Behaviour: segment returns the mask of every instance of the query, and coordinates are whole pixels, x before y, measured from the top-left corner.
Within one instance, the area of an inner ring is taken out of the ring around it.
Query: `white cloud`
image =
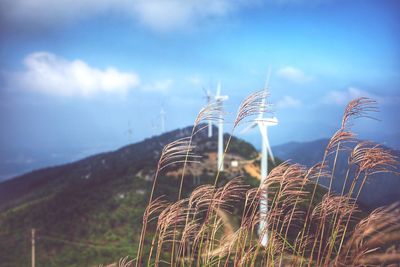
[[[250,6],[262,1],[258,0],[170,0],[82,0],[78,1],[62,0],[4,0],[0,2],[0,16],[10,23],[16,23],[31,26],[33,23],[40,27],[47,27],[53,24],[69,22],[95,15],[108,13],[112,12],[126,15],[131,17],[143,24],[148,26],[156,30],[164,31],[187,26],[203,20],[218,17],[223,17],[243,7]]]
[[[327,95],[323,97],[323,103],[328,104],[345,105],[355,98],[363,97],[367,97],[370,95],[364,91],[358,89],[354,87],[349,87],[347,90],[343,91],[334,90],[329,92],[328,93]]]
[[[277,71],[277,75],[282,78],[291,82],[300,84],[307,83],[313,80],[313,77],[310,76],[306,74],[301,70],[297,68],[291,66],[287,66],[282,68],[281,68]]]
[[[278,109],[293,108],[297,108],[302,106],[303,104],[301,100],[293,98],[294,97],[288,96],[284,96],[283,99],[279,100],[276,104],[276,106]]]
[[[379,95],[365,91],[355,87],[348,87],[347,90],[342,91],[336,90],[331,91],[326,95],[322,98],[322,103],[327,104],[331,104],[338,105],[342,106],[348,104],[351,100],[362,97],[367,97],[375,100],[381,105],[398,105],[400,102],[400,97],[396,96],[385,96]]]
[[[140,22],[154,29],[163,31],[180,27],[185,26],[188,24],[192,24],[200,20],[212,17],[217,17],[224,16],[234,10],[242,1],[218,0],[171,0],[167,1],[163,0],[136,0],[133,6],[134,16],[137,16]]]
[[[143,86],[142,89],[145,91],[151,91],[166,92],[171,89],[172,85],[173,87],[174,81],[171,79],[167,79],[163,80],[160,80],[154,81],[148,84]]]
[[[112,93],[125,94],[131,88],[139,86],[139,78],[137,74],[132,72],[122,72],[112,67],[109,67],[103,70],[92,67],[82,60],[77,60],[69,61],[48,52],[35,52],[30,54],[25,58],[24,62],[26,70],[12,75],[9,81],[13,87],[38,91],[50,94],[66,96],[89,96],[101,93]]]

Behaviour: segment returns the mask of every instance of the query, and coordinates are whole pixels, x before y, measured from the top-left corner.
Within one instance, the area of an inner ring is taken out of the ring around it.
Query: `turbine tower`
[[[273,163],[274,159],[268,138],[268,127],[277,125],[278,121],[276,117],[271,118],[262,118],[258,119],[256,123],[258,124],[259,128],[262,138],[261,175],[261,184],[266,180],[268,173],[268,153]],[[260,203],[260,220],[259,231],[262,236],[261,241],[262,246],[266,246],[268,242],[267,224],[268,224],[267,220],[268,206],[268,194],[265,190],[265,196],[262,197]]]
[[[161,133],[164,133],[165,131],[165,119],[166,111],[165,113],[164,108],[161,108],[160,113],[160,121]]]
[[[203,88],[204,94],[205,92],[205,97],[207,101],[207,104],[210,104],[212,97],[211,91],[208,88],[207,90]],[[208,137],[211,138],[212,136],[212,120],[210,119],[208,119]]]
[[[273,156],[268,137],[268,127],[275,126],[279,123],[276,117],[268,118],[264,118],[263,114],[265,110],[265,98],[263,98],[260,112],[258,116],[253,123],[243,130],[242,133],[246,132],[258,126],[261,136],[262,140],[261,155],[261,184],[266,180],[268,173],[268,155],[274,164],[274,156]],[[267,227],[268,223],[267,219],[268,207],[268,194],[265,190],[265,195],[261,198],[260,203],[260,215],[259,232],[262,246],[266,246],[268,243],[268,238]],[[267,91],[269,81],[270,71],[269,69],[264,90]]]
[[[221,83],[219,82],[217,86],[217,91],[215,97],[215,99],[220,108],[220,112],[218,122],[218,158],[217,165],[218,171],[222,171],[224,170],[223,157],[223,111],[222,113],[223,107],[223,101],[227,101],[228,97],[227,95],[221,95]]]

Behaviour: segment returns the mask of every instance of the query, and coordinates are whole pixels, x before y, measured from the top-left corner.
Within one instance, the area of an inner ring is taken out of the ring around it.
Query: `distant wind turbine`
[[[217,91],[215,97],[215,99],[220,108],[220,112],[218,122],[218,159],[217,163],[218,171],[222,171],[224,170],[223,157],[223,122],[224,124],[223,117],[223,101],[227,101],[228,97],[227,95],[221,95],[221,83],[219,82],[217,86]]]
[[[253,123],[243,130],[242,133],[244,133],[258,126],[262,138],[261,161],[261,184],[266,180],[268,173],[268,153],[273,163],[275,162],[268,137],[268,127],[277,125],[278,121],[276,117],[268,118],[264,118],[265,106],[265,98],[263,98],[260,112],[258,116]],[[260,203],[260,217],[259,232],[261,236],[261,244],[265,247],[268,243],[267,222],[268,204],[268,194],[265,190],[265,195],[261,198]],[[268,90],[270,74],[270,70],[269,68],[264,90],[266,91]]]
[[[208,88],[207,90],[203,88],[204,94],[205,92],[205,97],[207,101],[208,106],[211,103],[212,97],[211,91]],[[212,136],[212,121],[209,117],[208,122],[208,137],[211,138]]]

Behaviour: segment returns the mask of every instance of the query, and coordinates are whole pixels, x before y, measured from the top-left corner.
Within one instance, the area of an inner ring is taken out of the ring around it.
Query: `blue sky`
[[[230,97],[225,106],[229,113],[227,130],[241,100],[249,94],[262,88],[268,67],[272,67],[271,84],[271,99],[280,124],[269,131],[272,145],[293,141],[304,141],[330,136],[338,126],[343,109],[347,102],[356,97],[365,96],[376,99],[380,105],[379,122],[361,120],[356,129],[362,138],[372,138],[392,146],[399,146],[400,127],[398,122],[400,90],[400,21],[398,1],[380,0],[310,0],[201,0],[114,0],[51,1],[47,0],[4,0],[0,4],[0,121],[2,126],[0,136],[0,159],[4,162],[44,162],[37,159],[37,154],[50,158],[63,154],[57,163],[74,159],[93,153],[117,148],[128,143],[138,141],[159,132],[158,119],[161,106],[166,110],[167,131],[192,124],[197,113],[205,103],[202,87],[214,90],[218,81],[222,82],[222,91]],[[258,132],[241,136],[259,146]]]

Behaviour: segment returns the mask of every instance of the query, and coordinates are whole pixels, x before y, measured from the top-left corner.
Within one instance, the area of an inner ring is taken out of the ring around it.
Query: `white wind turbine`
[[[258,126],[262,138],[261,161],[261,184],[266,180],[268,173],[268,154],[273,162],[274,162],[274,156],[273,156],[268,137],[268,127],[277,125],[278,121],[276,117],[268,118],[264,118],[263,114],[265,110],[265,96],[262,101],[260,112],[258,116],[253,123],[243,130],[242,133],[244,133]],[[261,198],[260,203],[260,213],[259,234],[263,236],[260,237],[262,246],[266,246],[268,242],[267,224],[268,202],[268,195],[265,190],[265,195]],[[268,86],[270,74],[270,70],[269,69],[264,89],[266,91],[268,90]]]
[[[211,103],[212,97],[211,91],[208,88],[207,90],[203,88],[204,94],[205,92],[205,97],[207,101],[208,106]],[[210,119],[208,119],[208,137],[211,138],[212,136],[212,120]]]
[[[222,171],[224,170],[223,157],[223,122],[224,124],[223,117],[223,101],[227,101],[228,97],[227,95],[221,95],[221,83],[219,82],[217,86],[217,93],[216,91],[215,99],[218,105],[220,110],[218,122],[218,159],[217,163],[218,171]]]

